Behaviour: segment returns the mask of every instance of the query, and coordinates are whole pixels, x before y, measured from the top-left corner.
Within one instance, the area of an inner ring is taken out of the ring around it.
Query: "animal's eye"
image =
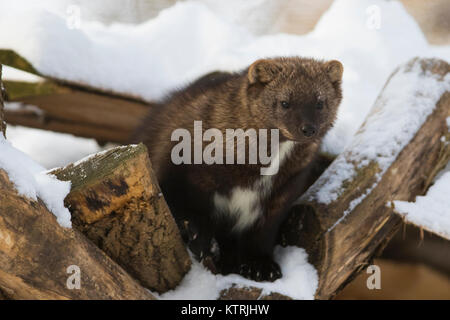
[[[286,109],[288,109],[290,107],[289,102],[285,101],[281,101],[281,106]]]
[[[318,110],[322,110],[324,106],[324,102],[321,100],[319,100],[316,105],[316,107]]]

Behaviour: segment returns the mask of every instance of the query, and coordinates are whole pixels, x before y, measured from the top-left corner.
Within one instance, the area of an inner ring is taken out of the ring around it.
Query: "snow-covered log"
[[[7,101],[15,103],[13,108],[5,108],[5,119],[9,124],[26,126],[41,129],[73,134],[82,137],[93,138],[100,142],[106,142],[129,143],[130,135],[150,108],[148,103],[134,97],[94,88],[82,83],[75,83],[46,76],[37,72],[31,64],[12,50],[0,50],[0,62],[24,71],[32,73],[43,78],[41,82],[29,82],[4,80],[7,96]]]
[[[450,67],[447,62],[433,59],[420,59],[416,58],[394,71],[377,99],[373,108],[351,143],[334,161],[320,177],[296,203],[283,230],[281,240],[284,244],[297,245],[306,249],[319,274],[319,285],[315,298],[324,299],[331,298],[350,280],[370,262],[372,257],[383,248],[400,226],[402,219],[394,213],[390,205],[391,200],[413,200],[415,196],[423,193],[430,176],[436,173],[435,167],[440,163],[441,137],[448,132],[446,120],[450,115]]]
[[[146,147],[142,144],[117,147],[97,154],[69,166],[51,171],[59,180],[71,181],[71,190],[64,202],[71,212],[73,226],[84,234],[146,287],[157,292],[162,293],[176,286],[190,268],[191,262],[174,219],[169,210],[152,171]]]
[[[4,170],[0,168],[0,290],[5,298],[14,299],[153,299],[155,298],[118,265],[77,230],[61,227],[54,216],[40,199],[35,201],[20,195]]]
[[[292,298],[282,294],[276,292],[272,292],[267,294],[263,293],[263,290],[259,288],[249,287],[242,287],[232,286],[232,287],[222,291],[219,300],[292,300]]]

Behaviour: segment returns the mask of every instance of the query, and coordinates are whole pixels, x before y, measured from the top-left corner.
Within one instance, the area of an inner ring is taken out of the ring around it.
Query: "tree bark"
[[[85,160],[51,172],[60,180],[71,181],[72,185],[71,191],[65,199],[65,204],[71,211],[73,225],[90,239],[146,287],[157,292],[162,293],[177,286],[185,274],[190,269],[191,261],[183,242],[174,219],[169,210],[152,171],[146,147],[142,144],[114,148]]]
[[[423,193],[427,179],[439,162],[440,139],[447,131],[446,118],[450,116],[450,94],[447,90],[441,97],[434,109],[412,139],[401,151],[393,162],[383,174],[377,161],[368,161],[364,158],[356,159],[354,150],[348,148],[338,157],[292,209],[291,213],[282,231],[282,243],[304,247],[308,253],[319,274],[319,286],[315,296],[319,299],[330,299],[360,271],[369,264],[373,256],[382,249],[396,232],[402,221],[387,204],[390,200],[412,200],[417,195]],[[445,61],[427,59],[421,60],[415,59],[405,67],[414,70],[419,69],[419,75],[424,77],[435,76],[443,81],[450,68]],[[319,194],[324,187],[339,181],[343,164],[354,168],[355,175],[342,183],[340,195],[336,199],[326,203],[319,201]],[[366,121],[366,124],[376,118],[379,112],[390,112],[385,107],[386,101],[378,99]],[[389,89],[390,81],[403,71],[396,70],[383,90]],[[379,131],[389,131],[389,128],[383,127]],[[355,139],[361,134],[361,130],[356,134]]]
[[[9,299],[155,299],[152,295],[132,278],[127,273],[80,233],[76,230],[63,228],[58,223],[54,215],[48,211],[42,201],[34,201],[18,195],[6,172],[0,169],[0,289]],[[70,277],[74,273],[68,273],[68,268],[74,265],[79,267],[81,279],[80,289],[69,289]]]
[[[4,120],[4,107],[3,103],[4,91],[2,80],[2,66],[0,63],[0,133],[4,135],[2,136],[5,136],[6,127],[6,123]]]
[[[238,287],[234,286],[230,288],[222,291],[220,294],[219,300],[291,300],[293,299],[285,295],[279,293],[273,292],[269,294],[262,294],[262,289],[253,287]]]

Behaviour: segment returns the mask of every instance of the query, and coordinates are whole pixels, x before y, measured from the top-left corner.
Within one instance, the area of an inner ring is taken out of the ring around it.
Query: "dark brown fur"
[[[313,159],[323,136],[331,127],[336,117],[337,109],[342,97],[341,92],[342,65],[336,61],[326,62],[295,57],[258,60],[240,73],[227,73],[217,72],[201,78],[184,89],[175,92],[153,108],[137,132],[136,141],[142,141],[147,145],[153,166],[167,201],[180,226],[187,220],[195,231],[191,235],[191,249],[196,253],[207,252],[212,238],[216,239],[220,248],[219,263],[222,273],[236,272],[256,280],[274,280],[282,275],[279,268],[272,258],[272,252],[279,227],[292,203],[303,192],[309,165]],[[215,215],[214,194],[228,195],[235,187],[250,188],[261,178],[260,172],[261,164],[222,165],[218,164],[174,165],[170,158],[172,147],[179,142],[171,142],[171,134],[175,129],[184,128],[193,133],[194,120],[201,120],[203,129],[216,128],[225,133],[225,129],[280,129],[280,143],[290,140],[296,142],[290,154],[282,164],[273,181],[270,194],[260,199],[261,214],[251,226],[237,232],[232,228],[235,222],[230,211]]]

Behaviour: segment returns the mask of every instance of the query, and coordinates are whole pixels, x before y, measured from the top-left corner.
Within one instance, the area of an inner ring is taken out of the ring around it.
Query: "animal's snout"
[[[309,125],[306,125],[302,126],[301,130],[303,134],[307,137],[310,137],[316,134],[317,130],[315,126],[311,125],[307,124]]]

